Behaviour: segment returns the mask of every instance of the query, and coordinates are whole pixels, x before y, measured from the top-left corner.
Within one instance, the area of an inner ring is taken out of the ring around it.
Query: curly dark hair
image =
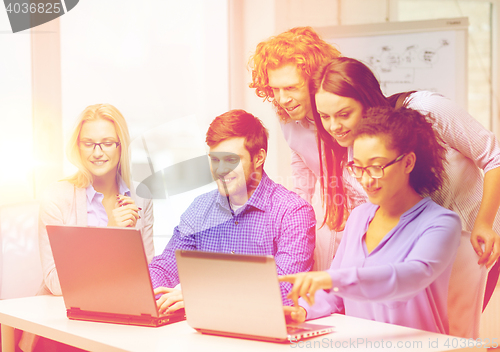
[[[409,182],[415,191],[421,195],[428,195],[442,187],[445,178],[444,167],[446,150],[441,139],[432,127],[432,116],[425,116],[415,110],[402,107],[397,109],[390,107],[375,107],[367,110],[357,126],[353,134],[354,139],[361,136],[383,136],[388,149],[397,150],[399,154],[414,152],[416,156],[415,166],[410,174]]]

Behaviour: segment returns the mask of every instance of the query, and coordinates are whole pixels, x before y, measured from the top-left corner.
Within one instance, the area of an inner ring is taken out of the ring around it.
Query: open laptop
[[[47,230],[67,312],[67,316],[71,319],[156,327],[186,319],[184,311],[180,311],[167,315],[160,315],[157,309],[140,231],[131,228],[62,226],[48,225]]]
[[[226,336],[278,342],[294,342],[301,339],[333,332],[335,327],[307,323],[301,324],[287,325],[284,316],[281,293],[274,258],[270,256],[260,256],[225,254],[207,252],[176,250],[176,257],[188,324],[199,332]]]

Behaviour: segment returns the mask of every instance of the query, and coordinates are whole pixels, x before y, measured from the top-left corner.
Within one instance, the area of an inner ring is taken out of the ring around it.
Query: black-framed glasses
[[[377,179],[384,177],[384,169],[402,160],[406,154],[406,152],[392,161],[382,166],[376,165],[372,165],[365,167],[356,166],[352,161],[346,166],[350,174],[354,177],[358,179],[362,177],[364,171],[372,178]]]
[[[99,146],[102,152],[111,152],[117,148],[122,143],[118,142],[113,142],[109,141],[98,143],[91,142],[85,141],[80,141],[79,144],[81,150],[88,152],[92,152],[94,151],[96,146]]]

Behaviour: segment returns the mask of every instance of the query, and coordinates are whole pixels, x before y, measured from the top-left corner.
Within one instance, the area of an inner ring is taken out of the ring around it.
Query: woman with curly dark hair
[[[448,333],[447,296],[450,275],[459,244],[461,231],[460,218],[456,213],[440,206],[425,195],[439,189],[445,178],[445,150],[431,124],[418,111],[402,108],[379,107],[369,109],[351,133],[353,144],[353,160],[346,165],[347,170],[359,183],[368,196],[368,202],[355,208],[347,220],[342,241],[329,270],[283,276],[280,280],[294,283],[289,295],[300,308],[287,308],[293,320],[300,322],[343,311],[347,315],[440,333]]]

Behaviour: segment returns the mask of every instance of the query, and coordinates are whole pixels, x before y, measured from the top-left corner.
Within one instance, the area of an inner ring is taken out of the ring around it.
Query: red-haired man
[[[184,306],[182,292],[174,287],[179,284],[175,255],[176,249],[207,251],[238,254],[271,255],[275,257],[278,274],[282,275],[311,270],[313,263],[313,252],[315,244],[314,228],[316,223],[313,209],[307,202],[270,179],[262,169],[267,155],[267,131],[259,119],[242,110],[232,110],[215,118],[208,130],[205,141],[210,148],[209,154],[212,174],[217,183],[218,189],[197,197],[181,217],[179,225],[174,229],[174,234],[162,254],[153,258],[149,268],[155,294],[162,294],[157,303],[161,312],[174,311]],[[285,298],[291,287],[289,283],[280,283],[284,305],[291,305],[292,301]]]
[[[309,93],[309,78],[322,64],[340,55],[339,51],[319,37],[317,33],[310,27],[297,27],[270,38],[258,44],[255,52],[250,59],[250,65],[252,69],[252,81],[250,87],[255,89],[258,96],[272,102],[277,111],[280,121],[282,132],[291,150],[292,165],[292,172],[294,180],[294,191],[304,199],[311,203],[317,181],[320,177],[320,164],[312,106]],[[318,230],[315,255],[315,270],[328,270],[340,237],[325,225]],[[323,214],[318,214],[318,225],[323,223]]]

